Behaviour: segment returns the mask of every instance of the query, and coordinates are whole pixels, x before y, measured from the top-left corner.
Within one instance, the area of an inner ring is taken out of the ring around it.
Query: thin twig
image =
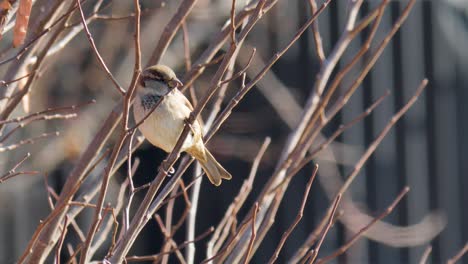
[[[149,256],[134,256],[125,258],[126,261],[140,262],[143,261],[152,261],[157,260],[160,256],[173,253],[174,251],[183,249],[184,248],[188,245],[192,243],[195,243],[201,240],[213,232],[214,228],[212,227],[211,226],[208,230],[198,236],[192,241],[186,241],[180,245],[178,247],[166,252],[161,252],[155,255]]]
[[[231,26],[228,20],[225,25],[221,30],[212,40],[207,48],[202,54],[199,59],[194,62],[194,66],[192,67],[190,72],[186,73],[183,79],[185,86],[184,88],[192,84],[194,80],[198,78],[204,71],[206,67],[218,63],[218,59],[223,59],[224,53],[215,58],[216,54],[220,51],[226,41],[228,40],[231,33]],[[244,20],[246,19],[254,13],[257,2],[252,0],[251,3],[244,7],[244,9],[237,13],[236,18],[236,28],[242,25]],[[277,0],[269,0],[262,9],[266,12],[272,8],[277,2]]]
[[[293,222],[283,234],[279,243],[268,263],[271,264],[275,263],[287,239],[295,228],[302,218],[305,207],[310,190],[310,189],[318,171],[318,165],[315,165],[311,176],[306,186],[300,208],[294,221]]]
[[[64,19],[66,20],[69,16],[77,7],[75,4],[75,7],[69,10],[58,18],[47,28],[43,30],[29,41],[28,43],[24,44],[20,50],[9,58],[2,61],[0,61],[0,66],[15,60],[19,60],[22,56],[26,54],[26,52],[30,50],[33,45],[34,44],[40,39],[48,33],[51,32],[54,27],[60,24]]]
[[[101,66],[106,73],[109,78],[113,83],[118,92],[123,96],[126,92],[121,86],[110,71],[107,66],[104,60],[100,54],[92,36],[87,25],[86,19],[81,5],[81,1],[77,0],[76,1],[80,13],[81,21],[82,23],[88,40]]]
[[[236,100],[243,97],[264,74],[299,37],[303,33],[313,20],[315,20],[322,10],[323,11],[329,2],[328,0],[318,11],[316,15],[309,20],[299,31],[285,49],[275,55],[271,61],[262,72],[259,73],[254,80],[249,83],[231,102],[230,104],[231,108],[228,107],[227,112],[223,111],[222,117],[210,131],[216,131],[224,120],[229,114],[233,107],[237,105]],[[144,219],[144,215],[150,214],[156,210],[164,198],[170,191],[177,182],[177,177],[173,175],[173,177],[160,194],[153,202],[150,206],[148,212],[146,209],[146,203],[152,200],[154,193],[158,190],[163,178],[165,175],[165,171],[160,171],[147,194],[144,201],[138,212],[136,217],[139,219]],[[210,90],[200,102],[189,119],[187,123],[192,124],[214,92],[215,92],[217,84],[225,69],[228,64],[230,56],[234,53],[236,49],[231,47],[226,54],[219,69],[213,78],[210,86]],[[122,257],[122,253],[128,251],[129,242],[134,240],[139,231],[147,221],[138,222],[138,226],[135,226],[135,232],[132,229],[125,242],[118,245],[124,250],[118,248],[116,249],[122,251],[115,254],[110,260],[118,262]],[[253,16],[242,32],[238,35],[238,42],[246,37],[246,36],[258,19],[257,17],[261,14],[265,2],[259,2],[254,12]],[[169,166],[172,165],[185,138],[189,131],[189,127],[185,126],[174,149],[167,159]],[[205,137],[210,138],[212,134]]]
[[[116,237],[118,229],[119,224],[116,219],[116,215],[120,212],[123,207],[124,202],[125,191],[129,182],[125,182],[120,186],[117,198],[117,202],[114,208],[110,211],[110,215],[107,221],[104,226],[96,237],[91,247],[90,248],[89,253],[92,257],[95,253],[106,240],[108,240],[108,235],[113,226],[113,233],[111,241],[110,250],[115,246]],[[138,162],[134,162],[134,167],[138,167]],[[85,236],[82,242],[85,242],[86,238]]]
[[[67,264],[76,263],[77,263],[76,258],[76,256],[81,252],[82,248],[82,245],[84,244],[79,244],[75,250],[75,251],[70,257],[69,262],[68,260]]]
[[[67,46],[68,43],[84,29],[83,25],[81,20],[75,23],[68,24],[64,27],[68,29],[71,28],[71,29],[61,40],[51,47],[49,51],[47,52],[47,56],[51,56],[51,55],[55,54]],[[98,2],[90,16],[86,20],[89,28],[90,24],[96,20],[111,21],[115,21],[126,20],[130,18],[134,18],[136,14],[132,13],[127,16],[100,15],[96,12],[103,11],[106,6],[107,8],[110,4],[104,6],[104,7],[100,8],[100,3]],[[154,9],[146,9],[142,11],[141,15],[149,14]],[[34,64],[38,57],[31,57],[27,63]]]
[[[189,32],[187,26],[186,21],[184,21],[181,26],[183,35],[184,56],[185,68],[186,72],[189,72],[191,68],[192,60],[191,62],[190,49],[190,43]],[[192,105],[196,105],[198,100],[195,92],[195,88],[193,84],[187,89],[189,89],[190,99],[191,99]]]
[[[176,12],[168,23],[165,27],[159,39],[157,46],[154,51],[149,61],[150,65],[159,63],[160,59],[167,49],[170,43],[174,37],[177,32],[183,21],[186,21],[186,18],[190,12],[193,8],[197,1],[198,0],[184,0],[179,6]]]
[[[232,4],[230,14],[231,24],[230,22],[231,28],[231,41],[233,45],[236,45],[236,41],[235,34],[236,29],[235,14],[235,10],[236,0],[232,0]]]
[[[354,81],[351,85],[332,108],[329,112],[332,113],[327,115],[327,119],[329,119],[335,115],[347,102],[356,89],[358,88],[364,79],[375,64],[387,45],[393,37],[398,31],[406,20],[416,1],[417,0],[410,0],[407,5],[398,19],[394,24],[390,31],[380,43],[374,53],[372,54],[357,78]],[[383,1],[387,3],[387,0]]]
[[[318,153],[324,149],[330,144],[341,134],[348,129],[354,126],[358,122],[365,118],[366,116],[370,115],[375,108],[389,95],[388,90],[385,94],[380,97],[368,108],[362,113],[349,122],[340,126],[329,138],[320,144],[314,149],[310,151],[310,154],[302,159],[299,164],[290,168],[290,169],[282,181],[275,186],[271,188],[267,195],[274,192],[283,185],[287,183],[289,178],[293,176],[299,172],[305,165],[309,163],[315,158]]]
[[[176,243],[171,236],[170,231],[165,226],[161,218],[158,214],[155,214],[154,218],[158,224],[168,244],[170,245],[167,249],[164,245],[162,252],[167,252],[169,251],[171,246],[173,246],[175,250],[176,255],[179,260],[179,263],[183,264],[187,263],[184,258],[182,254],[178,248]],[[170,254],[168,254],[162,255],[163,259],[160,263],[164,262],[164,258],[168,259],[169,255]],[[158,262],[161,260],[157,259],[155,259],[154,262]]]
[[[226,94],[226,91],[230,80],[232,80],[235,64],[235,62],[239,53],[240,49],[244,42],[242,38],[236,43],[231,43],[231,52],[228,52],[228,56],[232,58],[227,67],[224,78],[229,81],[227,82],[219,82],[216,88],[218,89],[218,93],[204,128],[204,131],[207,131],[212,125],[214,120],[218,114],[220,110],[221,104]],[[193,189],[191,193],[191,206],[188,219],[186,236],[186,240],[192,240],[195,234],[196,217],[198,206],[199,194],[203,178],[201,178],[196,181]],[[186,252],[187,261],[190,263],[194,263],[195,250],[194,245],[190,245],[187,249]],[[201,172],[201,168],[198,163],[195,168],[195,176]],[[236,47],[236,48],[232,53],[232,47]],[[205,100],[209,100],[209,97],[205,97]],[[244,27],[244,23],[241,28],[243,31]],[[211,83],[214,83],[214,77]],[[252,56],[252,58],[255,51],[254,49]],[[223,65],[225,62],[223,59]],[[214,87],[209,88],[213,89]]]
[[[255,226],[256,220],[256,216],[258,212],[259,208],[258,201],[256,204],[255,202],[254,208],[255,208],[252,221],[251,236],[248,246],[247,252],[246,253],[245,258],[243,263],[246,264],[249,262],[250,257],[254,243],[256,236],[256,231]]]
[[[186,240],[193,240],[195,236],[196,230],[196,221],[198,209],[199,201],[199,196],[203,179],[202,177],[199,178],[196,176],[202,172],[201,166],[198,162],[195,166],[193,178],[196,178],[194,182],[193,188],[192,188],[189,200],[191,205],[189,210],[187,211],[188,215],[186,226]],[[195,263],[195,253],[196,249],[194,244],[190,244],[185,251],[185,255],[188,263],[193,264]]]
[[[14,171],[26,161],[26,160],[32,155],[28,152],[20,161],[16,163],[10,171]]]
[[[227,235],[227,233],[234,221],[235,216],[242,206],[246,200],[252,189],[254,179],[257,173],[258,168],[261,161],[268,147],[271,142],[271,138],[267,137],[264,141],[252,163],[251,169],[248,178],[244,182],[239,191],[239,192],[227,210],[223,218],[218,225],[212,237],[208,243],[207,250],[207,257],[210,258],[214,253],[218,251],[225,239]]]
[[[341,194],[345,192],[356,176],[364,164],[370,156],[376,149],[380,143],[389,131],[396,123],[412,106],[416,102],[420,95],[427,85],[428,81],[426,78],[421,83],[418,88],[414,94],[406,104],[392,117],[390,121],[380,133],[374,141],[368,148],[364,154],[359,160],[354,167],[352,171],[347,178],[344,185],[340,189],[339,193]]]
[[[224,252],[225,251],[229,250],[230,247],[236,242],[238,235],[246,229],[248,224],[253,220],[253,216],[252,214],[252,218],[245,222],[240,225],[237,232],[231,239],[223,249],[221,250],[215,255],[204,260],[204,261],[200,263],[203,264],[209,263],[215,259],[221,256]]]
[[[161,251],[168,251],[175,243],[172,236],[174,233],[172,229],[173,222],[172,224],[173,212],[175,203],[175,199],[171,199],[166,208],[165,223],[163,224],[161,219],[160,227],[165,237],[165,240]],[[165,255],[161,261],[161,264],[167,264],[169,259],[169,255]],[[183,256],[179,257],[180,252],[176,252],[178,258],[180,262],[187,263],[184,258]],[[172,191],[172,195],[176,194],[180,185],[177,185]],[[155,216],[159,217],[159,215],[155,213]],[[156,220],[159,222],[158,218]],[[182,180],[181,178],[180,183]],[[180,260],[181,258],[183,261]],[[177,247],[176,244],[175,247]]]
[[[354,126],[357,123],[372,113],[375,108],[382,103],[385,98],[391,93],[388,90],[380,97],[370,106],[362,113],[349,122],[340,126],[329,138],[320,144],[314,149],[310,151],[309,152],[309,156],[311,158],[316,156],[320,151],[324,149],[330,144],[340,135],[345,131],[350,128]],[[309,160],[309,158],[304,159]]]
[[[198,68],[204,68],[215,65],[219,63],[224,59],[225,53],[223,53],[219,55],[204,63],[198,65]],[[193,70],[193,67],[192,68]]]
[[[306,130],[311,130],[316,133],[311,136],[307,133],[305,133],[301,142],[306,139],[309,142],[313,142],[317,134],[320,129],[311,129],[315,127],[317,120],[318,122],[319,118],[323,126],[325,124],[331,119],[324,116],[324,109],[328,104],[330,100],[335,94],[336,90],[338,89],[339,85],[347,74],[366,52],[367,52],[380,24],[386,6],[389,0],[384,0],[372,13],[376,14],[375,21],[365,42],[355,56],[351,60],[342,70],[338,72],[336,77],[335,77],[323,98],[322,97],[317,107],[317,111],[313,114]],[[346,34],[349,39],[354,39],[360,31],[366,27],[361,26],[359,30],[354,29]],[[357,26],[364,24],[364,22],[360,22]],[[305,145],[309,145],[309,143]]]
[[[404,196],[409,192],[410,188],[406,186],[395,199],[385,211],[384,211],[358,232],[354,234],[352,238],[337,250],[328,256],[318,260],[316,264],[322,264],[327,262],[339,256],[348,250],[358,239],[362,237],[363,233],[369,229],[376,223],[391,213]]]
[[[97,153],[89,151],[82,157],[87,160],[86,164],[78,164],[79,168],[78,172],[72,172],[72,179],[74,180],[67,181],[58,200],[55,209],[49,214],[45,220],[41,221],[31,238],[26,249],[20,259],[20,263],[24,262],[24,259],[28,257],[29,254],[36,259],[44,258],[43,254],[47,255],[51,249],[51,247],[46,247],[40,246],[46,243],[42,241],[47,241],[57,234],[56,231],[60,226],[60,222],[59,220],[64,218],[66,212],[65,208],[67,208],[72,198],[91,171],[109,154],[109,151],[105,151],[91,166],[89,164]],[[100,140],[102,136],[105,137],[105,133],[98,133],[95,139],[96,142],[92,141],[91,144],[93,150],[98,152],[104,146]],[[106,128],[112,125],[111,124],[106,123],[102,126]],[[74,252],[77,254],[81,251],[82,247]]]
[[[426,264],[432,251],[432,247],[430,244],[424,251],[421,257],[419,264]]]
[[[43,176],[45,188],[47,196],[47,200],[50,208],[52,211],[54,208],[54,204],[51,195],[52,188],[49,186],[48,181],[48,174],[46,173],[44,173]]]
[[[140,231],[147,222],[148,219],[147,214],[152,215],[151,210],[158,208],[164,197],[168,195],[170,191],[177,183],[178,177],[173,176],[170,184],[166,185],[167,192],[161,193],[161,199],[157,199],[152,203],[153,198],[160,187],[164,178],[165,178],[168,172],[161,168],[152,183],[133,220],[132,219],[131,227],[117,247],[109,261],[114,262],[121,262],[128,251],[131,245]],[[217,84],[222,77],[231,60],[232,56],[236,51],[236,48],[231,46],[223,60],[219,68],[210,83],[210,87],[207,92],[197,105],[192,113],[187,120],[187,122],[173,149],[166,160],[167,167],[171,167],[179,156],[179,153],[183,143],[188,135],[191,126],[217,89]],[[239,42],[244,40],[255,24],[260,18],[263,13],[262,11],[265,1],[260,0],[254,13],[248,24],[240,34],[238,40]]]
[[[359,75],[351,86],[345,93],[342,99],[337,100],[337,102],[332,108],[326,118],[329,121],[346,103],[355,90],[360,84],[371,68],[373,66],[388,43],[401,26],[408,16],[409,13],[415,3],[415,0],[411,0],[405,8],[402,13],[398,19],[394,24],[391,30],[385,37],[379,45],[377,49],[371,56],[370,60],[366,64],[363,71]],[[300,248],[295,254],[292,261],[294,262],[301,258],[306,252],[305,250],[311,245],[316,238],[317,234],[316,232],[312,232],[304,244],[305,246]],[[388,1],[383,1],[380,6],[371,14],[362,21],[359,25],[367,25],[373,17],[377,17],[381,11],[380,10],[383,4]],[[306,138],[312,139],[315,136],[310,136]],[[326,223],[322,221],[320,225],[324,225]]]
[[[60,134],[57,130],[56,132],[44,133],[38,136],[32,137],[7,146],[1,147],[0,148],[0,152],[10,151],[20,147],[27,144],[33,144],[37,141],[36,140],[47,138],[53,136],[59,136]]]
[[[127,153],[127,178],[129,189],[128,194],[129,192],[128,197],[125,208],[124,213],[123,230],[128,230],[130,215],[130,210],[133,199],[133,197],[135,193],[135,189],[133,181],[133,176],[139,164],[139,158],[132,166],[132,160],[131,162],[132,154],[132,150],[131,146],[133,142],[133,138],[135,134],[136,131],[132,131],[130,135],[129,143],[129,147]]]
[[[321,36],[319,30],[318,23],[316,20],[312,25],[312,29],[315,47],[317,55],[321,64],[324,62],[325,58]],[[315,0],[309,0],[309,4],[311,9],[311,13],[312,15],[316,13],[317,9],[317,5]]]
[[[256,48],[255,47],[252,51],[252,52],[246,65],[245,66],[245,67],[235,74],[230,78],[227,79],[220,82],[219,85],[224,85],[222,84],[228,83],[240,77],[246,72],[252,61],[256,52]]]
[[[183,182],[182,178],[180,181],[179,181],[183,196],[185,204],[185,209],[180,218],[172,228],[171,236],[174,236],[175,234],[178,230],[184,223],[186,218],[187,218],[189,211],[192,206],[187,190],[188,189]]]
[[[283,56],[286,52],[300,37],[306,30],[317,18],[322,12],[327,7],[331,0],[327,0],[319,9],[314,16],[309,19],[296,33],[293,37],[284,48],[275,54],[273,56],[267,64],[244,88],[240,90],[223,111],[214,123],[212,128],[208,134],[207,132],[206,138],[209,139],[218,130],[220,126],[227,118],[233,109],[238,103],[270,69],[277,61],[277,60]]]
[[[284,164],[288,164],[291,160],[295,159],[303,154],[321,129],[313,129],[316,122],[321,116],[324,120],[322,112],[324,107],[328,104],[329,96],[333,95],[338,85],[346,74],[365,52],[370,47],[365,44],[351,62],[342,70],[338,74],[330,88],[328,89],[324,98],[321,98],[332,71],[336,66],[339,60],[351,42],[364,27],[360,27],[360,30],[353,30],[353,27],[356,22],[356,15],[362,3],[362,0],[353,2],[349,12],[347,23],[347,27],[334,48],[326,62],[322,67],[319,73],[312,93],[304,109],[306,109],[301,122],[294,137],[296,142],[292,142],[289,153],[284,153],[286,156]],[[371,31],[366,44],[369,44],[374,35]],[[378,12],[383,10],[380,6],[374,12],[377,16]],[[375,31],[379,23],[375,23],[373,29]],[[308,131],[313,131],[314,135],[310,136]],[[309,143],[304,144],[305,140]],[[359,25],[363,24],[362,21]]]
[[[321,92],[325,86],[324,85],[325,83],[320,84],[322,85],[315,86],[319,88],[315,90],[318,91],[310,97],[306,107],[307,109],[303,116],[303,120],[308,120],[316,108],[316,105],[320,96]],[[295,145],[299,139],[306,123],[305,121],[296,131],[290,138],[291,139],[288,145],[291,147],[285,149],[284,156],[290,153],[290,151]],[[355,5],[349,15],[349,21],[347,24],[347,29],[352,27],[354,23],[356,18],[357,12],[362,1],[357,1],[353,3]],[[331,64],[327,65],[328,69],[324,69],[322,75],[324,76],[322,82],[330,76],[332,68],[330,68],[334,63],[333,61],[329,61]],[[338,48],[334,55],[335,60],[335,65],[337,60],[343,52],[343,47],[340,49]],[[270,204],[272,199],[277,196],[269,196],[267,201],[265,203],[265,209],[268,208],[268,204]],[[240,248],[245,243],[248,238],[247,234],[244,234],[243,239],[239,246]],[[262,216],[268,211],[266,209],[262,212]],[[267,228],[271,225],[265,224],[265,228]],[[277,179],[271,179],[273,183]],[[281,175],[277,180],[281,180]],[[249,217],[251,214],[249,212]]]
[[[56,252],[56,259],[55,263],[60,264],[60,255],[61,249],[63,245],[64,240],[68,229],[67,230],[68,220],[69,220],[67,216],[66,215],[65,220],[63,227],[62,234],[57,245]]]
[[[134,13],[130,13],[126,15],[113,15],[115,14],[107,15],[95,13],[94,13],[87,19],[92,19],[110,21],[118,21],[127,20],[135,17],[137,15]],[[152,12],[161,8],[161,5],[160,7],[154,8],[146,8],[141,11],[141,16],[144,16],[149,14]]]
[[[339,194],[336,197],[332,207],[332,212],[329,217],[327,222],[328,222],[325,228],[322,232],[322,234],[317,244],[314,249],[313,253],[311,257],[310,263],[314,263],[322,244],[325,238],[333,223],[334,218],[335,214],[336,211],[342,196],[343,195]]]
[[[67,247],[68,253],[70,256],[74,256],[75,254],[75,250],[73,248],[72,244],[68,243],[67,242]],[[76,264],[77,263],[75,258],[70,258],[68,262],[66,263],[68,264],[68,263],[72,264]]]
[[[463,248],[454,256],[447,261],[447,264],[454,264],[464,256],[468,251],[468,241]]]
[[[307,253],[303,259],[300,263],[300,264],[304,264],[309,262],[309,261],[313,256],[315,251],[316,250],[312,249],[311,250],[307,252]]]
[[[15,97],[8,101],[6,105],[1,104],[0,107],[2,110],[0,114],[0,120],[6,120],[25,96],[27,95],[34,81],[37,79],[39,70],[42,66],[47,54],[47,52],[55,42],[64,30],[64,26],[70,17],[73,12],[67,12],[63,20],[57,22],[58,28],[46,42],[42,48],[38,53],[36,62],[29,70],[30,73],[32,73],[27,79],[26,83],[22,86],[18,93]],[[19,63],[10,68],[10,69],[7,73],[6,78],[13,78],[9,76],[16,76],[18,70],[23,66],[24,60]],[[2,95],[8,96],[12,94],[16,86],[12,86],[2,91]],[[72,2],[69,6],[68,11],[70,11],[74,8]],[[0,125],[0,130],[4,126]],[[26,51],[25,49],[25,54],[29,54]]]
[[[111,175],[112,169],[117,161],[118,155],[129,135],[127,132],[129,119],[128,119],[133,94],[136,89],[141,69],[140,25],[141,13],[140,5],[138,0],[134,0],[135,12],[135,33],[134,37],[135,49],[135,60],[134,71],[131,83],[128,90],[124,95],[123,106],[122,131],[119,140],[114,146],[109,163],[107,165],[106,172],[102,181],[100,194],[98,200],[95,212],[92,226],[88,232],[86,242],[81,253],[80,264],[84,264],[88,262],[90,256],[87,254],[98,228],[100,221],[102,218],[101,213],[106,195]],[[83,23],[85,23],[83,12],[80,5],[80,11]],[[84,25],[86,30],[86,25]]]
[[[82,243],[86,240],[86,237],[78,224],[75,219],[74,219],[70,221],[70,223],[75,231],[79,238]]]
[[[68,206],[68,202],[67,204],[60,204],[56,206],[54,210],[46,219],[42,221],[33,235],[27,248],[32,247],[32,246],[34,242],[38,239],[41,232],[46,226],[50,222],[54,219],[54,217],[58,214],[67,206]],[[109,153],[109,151],[105,151],[100,158],[98,158],[96,162],[90,166],[89,170],[85,172],[85,176],[89,174]],[[74,188],[71,193],[75,193],[78,189],[81,183],[86,178],[83,178],[80,183],[76,184]],[[79,250],[78,248],[75,252],[75,254],[78,254],[81,250],[82,248],[80,244]]]
[[[355,165],[353,169],[347,177],[345,182],[338,192],[340,194],[344,194],[352,182],[358,174],[364,164],[370,156],[376,149],[380,143],[386,135],[395,124],[409,109],[416,101],[419,96],[427,84],[427,80],[425,78],[415,93],[410,99],[391,119],[377,137],[367,149],[360,159]],[[305,243],[295,255],[294,258],[296,260],[302,257],[305,253],[305,249],[315,240],[317,233],[313,232],[307,239]],[[323,226],[325,222],[323,220],[318,226]],[[329,208],[327,214],[330,214],[332,208]]]
[[[12,80],[8,81],[0,80],[0,86],[4,86],[7,87],[11,84],[24,79],[27,78],[33,74],[34,74],[34,72],[30,72],[22,76]]]
[[[30,119],[37,120],[50,120],[60,118],[67,118],[62,115],[56,114],[54,113],[61,112],[65,112],[77,110],[77,109],[88,105],[93,104],[97,101],[93,100],[86,102],[81,104],[63,107],[50,108],[45,110],[34,113],[24,116],[6,120],[2,120],[0,121],[0,125],[12,123],[19,123]]]
[[[16,172],[3,175],[0,180],[0,183],[2,183],[16,176],[21,175],[35,175],[41,173],[38,171],[18,171],[20,172]]]
[[[196,181],[197,180],[205,174],[203,173],[192,179],[192,180],[193,181],[183,188],[183,190],[172,196],[166,198],[159,206],[156,211],[163,207],[164,205],[168,204],[168,202],[181,196],[184,196],[187,191],[193,186],[195,185]],[[147,187],[149,187],[148,185]]]
[[[67,107],[52,108],[21,117],[0,121],[0,126],[5,124],[14,123],[20,123],[15,127],[13,128],[0,139],[0,143],[2,143],[15,133],[19,131],[22,128],[28,125],[33,122],[45,120],[66,119],[71,119],[76,117],[79,115],[75,112],[67,114],[60,114],[56,112],[66,111],[65,112],[74,110],[78,107],[96,102],[93,100],[84,104]]]

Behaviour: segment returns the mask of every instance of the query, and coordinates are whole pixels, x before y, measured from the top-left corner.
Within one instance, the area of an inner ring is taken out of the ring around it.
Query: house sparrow
[[[155,146],[160,148],[167,152],[171,152],[176,144],[178,139],[182,132],[186,121],[193,110],[193,107],[189,101],[177,88],[182,85],[171,68],[163,65],[156,65],[146,68],[141,75],[133,110],[135,121],[138,122],[144,118],[153,108],[162,96],[162,102],[139,127],[139,129],[148,141]],[[201,165],[211,183],[217,186],[221,184],[222,179],[230,180],[232,177],[216,160],[205,146],[202,137],[202,130],[200,122],[197,120],[191,125],[191,130],[182,146],[181,151],[185,151],[197,160]]]

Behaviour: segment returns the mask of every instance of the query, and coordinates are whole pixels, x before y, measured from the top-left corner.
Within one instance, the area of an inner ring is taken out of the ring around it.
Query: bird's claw
[[[168,167],[171,165],[165,160],[163,162],[162,160],[160,167],[167,175],[175,173],[175,169],[171,166],[172,167]]]

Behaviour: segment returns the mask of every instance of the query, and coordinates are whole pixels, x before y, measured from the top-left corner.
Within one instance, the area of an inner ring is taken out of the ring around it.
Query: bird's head
[[[183,85],[181,81],[176,77],[176,75],[172,69],[164,65],[154,65],[147,68],[141,73],[140,80],[140,84],[145,91],[153,93],[157,95],[162,96],[166,94],[171,90],[175,88]]]

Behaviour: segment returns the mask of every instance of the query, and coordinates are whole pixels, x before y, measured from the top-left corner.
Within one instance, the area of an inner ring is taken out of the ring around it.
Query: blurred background
[[[429,259],[434,263],[444,262],[464,247],[468,240],[468,177],[468,118],[468,1],[448,0],[429,1],[419,0],[400,31],[391,42],[367,78],[342,111],[324,131],[324,137],[330,136],[340,125],[355,118],[388,90],[391,94],[370,116],[341,135],[332,146],[315,161],[321,166],[319,173],[326,178],[331,174],[344,177],[393,115],[412,95],[423,78],[428,78],[429,85],[418,101],[386,137],[352,185],[349,192],[361,210],[375,216],[387,207],[406,184],[411,187],[411,191],[384,221],[401,226],[418,223],[431,211],[443,211],[448,222],[443,232],[430,243],[434,247]],[[50,212],[42,175],[47,175],[49,185],[58,193],[75,162],[118,99],[118,95],[100,68],[90,49],[85,33],[81,32],[62,50],[51,57],[31,92],[30,113],[52,107],[67,106],[96,99],[97,103],[82,107],[76,119],[35,122],[14,135],[8,142],[14,142],[43,133],[60,131],[59,137],[48,137],[0,155],[0,169],[5,172],[29,151],[32,156],[22,167],[42,172],[38,175],[16,177],[0,185],[0,263],[14,263],[22,252],[39,222]],[[273,139],[260,165],[253,190],[246,203],[249,208],[273,170],[289,132],[297,125],[303,105],[312,88],[319,66],[311,31],[308,31],[278,62],[259,84],[247,95],[208,146],[216,157],[233,175],[233,180],[215,188],[207,180],[203,182],[197,219],[197,234],[217,224],[248,174],[253,160],[266,136]],[[308,0],[281,0],[254,29],[239,56],[238,69],[248,61],[251,48],[256,47],[257,53],[247,74],[252,77],[275,52],[284,46],[311,14]],[[132,19],[96,19],[89,25],[98,47],[109,68],[125,88],[130,82],[133,64]],[[229,16],[231,0],[199,0],[187,21],[192,62],[196,59]],[[312,170],[310,166],[294,177],[279,210],[275,223],[251,263],[264,263],[269,259],[282,235],[296,216],[305,186]],[[389,247],[363,238],[344,255],[336,259],[334,263],[417,263],[427,245],[406,249]],[[286,263],[318,223],[330,203],[320,180],[313,185],[303,219],[286,243],[277,263]],[[162,30],[175,11],[180,1],[143,1],[142,33],[143,65],[147,61]],[[334,0],[318,20],[326,56],[330,52],[343,30],[348,2]],[[165,157],[164,152],[144,142],[134,156],[142,161],[135,175],[135,183],[138,187],[152,180],[160,163]],[[151,254],[161,248],[162,238],[155,221],[149,223],[131,254]],[[180,77],[185,73],[182,35],[180,31],[161,62],[175,69]],[[321,256],[327,255],[351,238],[344,225],[338,224],[332,228],[321,249]],[[408,1],[390,1],[375,39],[382,40]],[[134,9],[131,1],[113,1],[104,13],[120,17]],[[209,68],[195,84],[196,96],[202,96],[216,67]],[[111,183],[110,195],[115,194],[125,178],[125,165]],[[365,39],[365,34],[351,44],[343,59],[349,60]],[[89,226],[94,210],[86,208],[77,221]],[[362,16],[381,1],[365,1],[361,11]],[[197,261],[205,259],[203,240],[197,244]],[[238,90],[240,83],[233,82],[227,90],[229,99]],[[0,43],[5,49],[12,40],[7,33]],[[184,208],[177,201],[175,214],[180,215]],[[183,241],[185,236],[183,228],[174,238]],[[24,109],[18,107],[13,116],[24,116]],[[77,234],[70,234],[66,241],[77,241]],[[190,169],[184,179],[189,182],[192,176]],[[94,179],[101,176],[96,168]],[[468,263],[467,256],[458,263]],[[173,256],[169,262],[178,263]],[[245,207],[239,215],[247,213]]]

